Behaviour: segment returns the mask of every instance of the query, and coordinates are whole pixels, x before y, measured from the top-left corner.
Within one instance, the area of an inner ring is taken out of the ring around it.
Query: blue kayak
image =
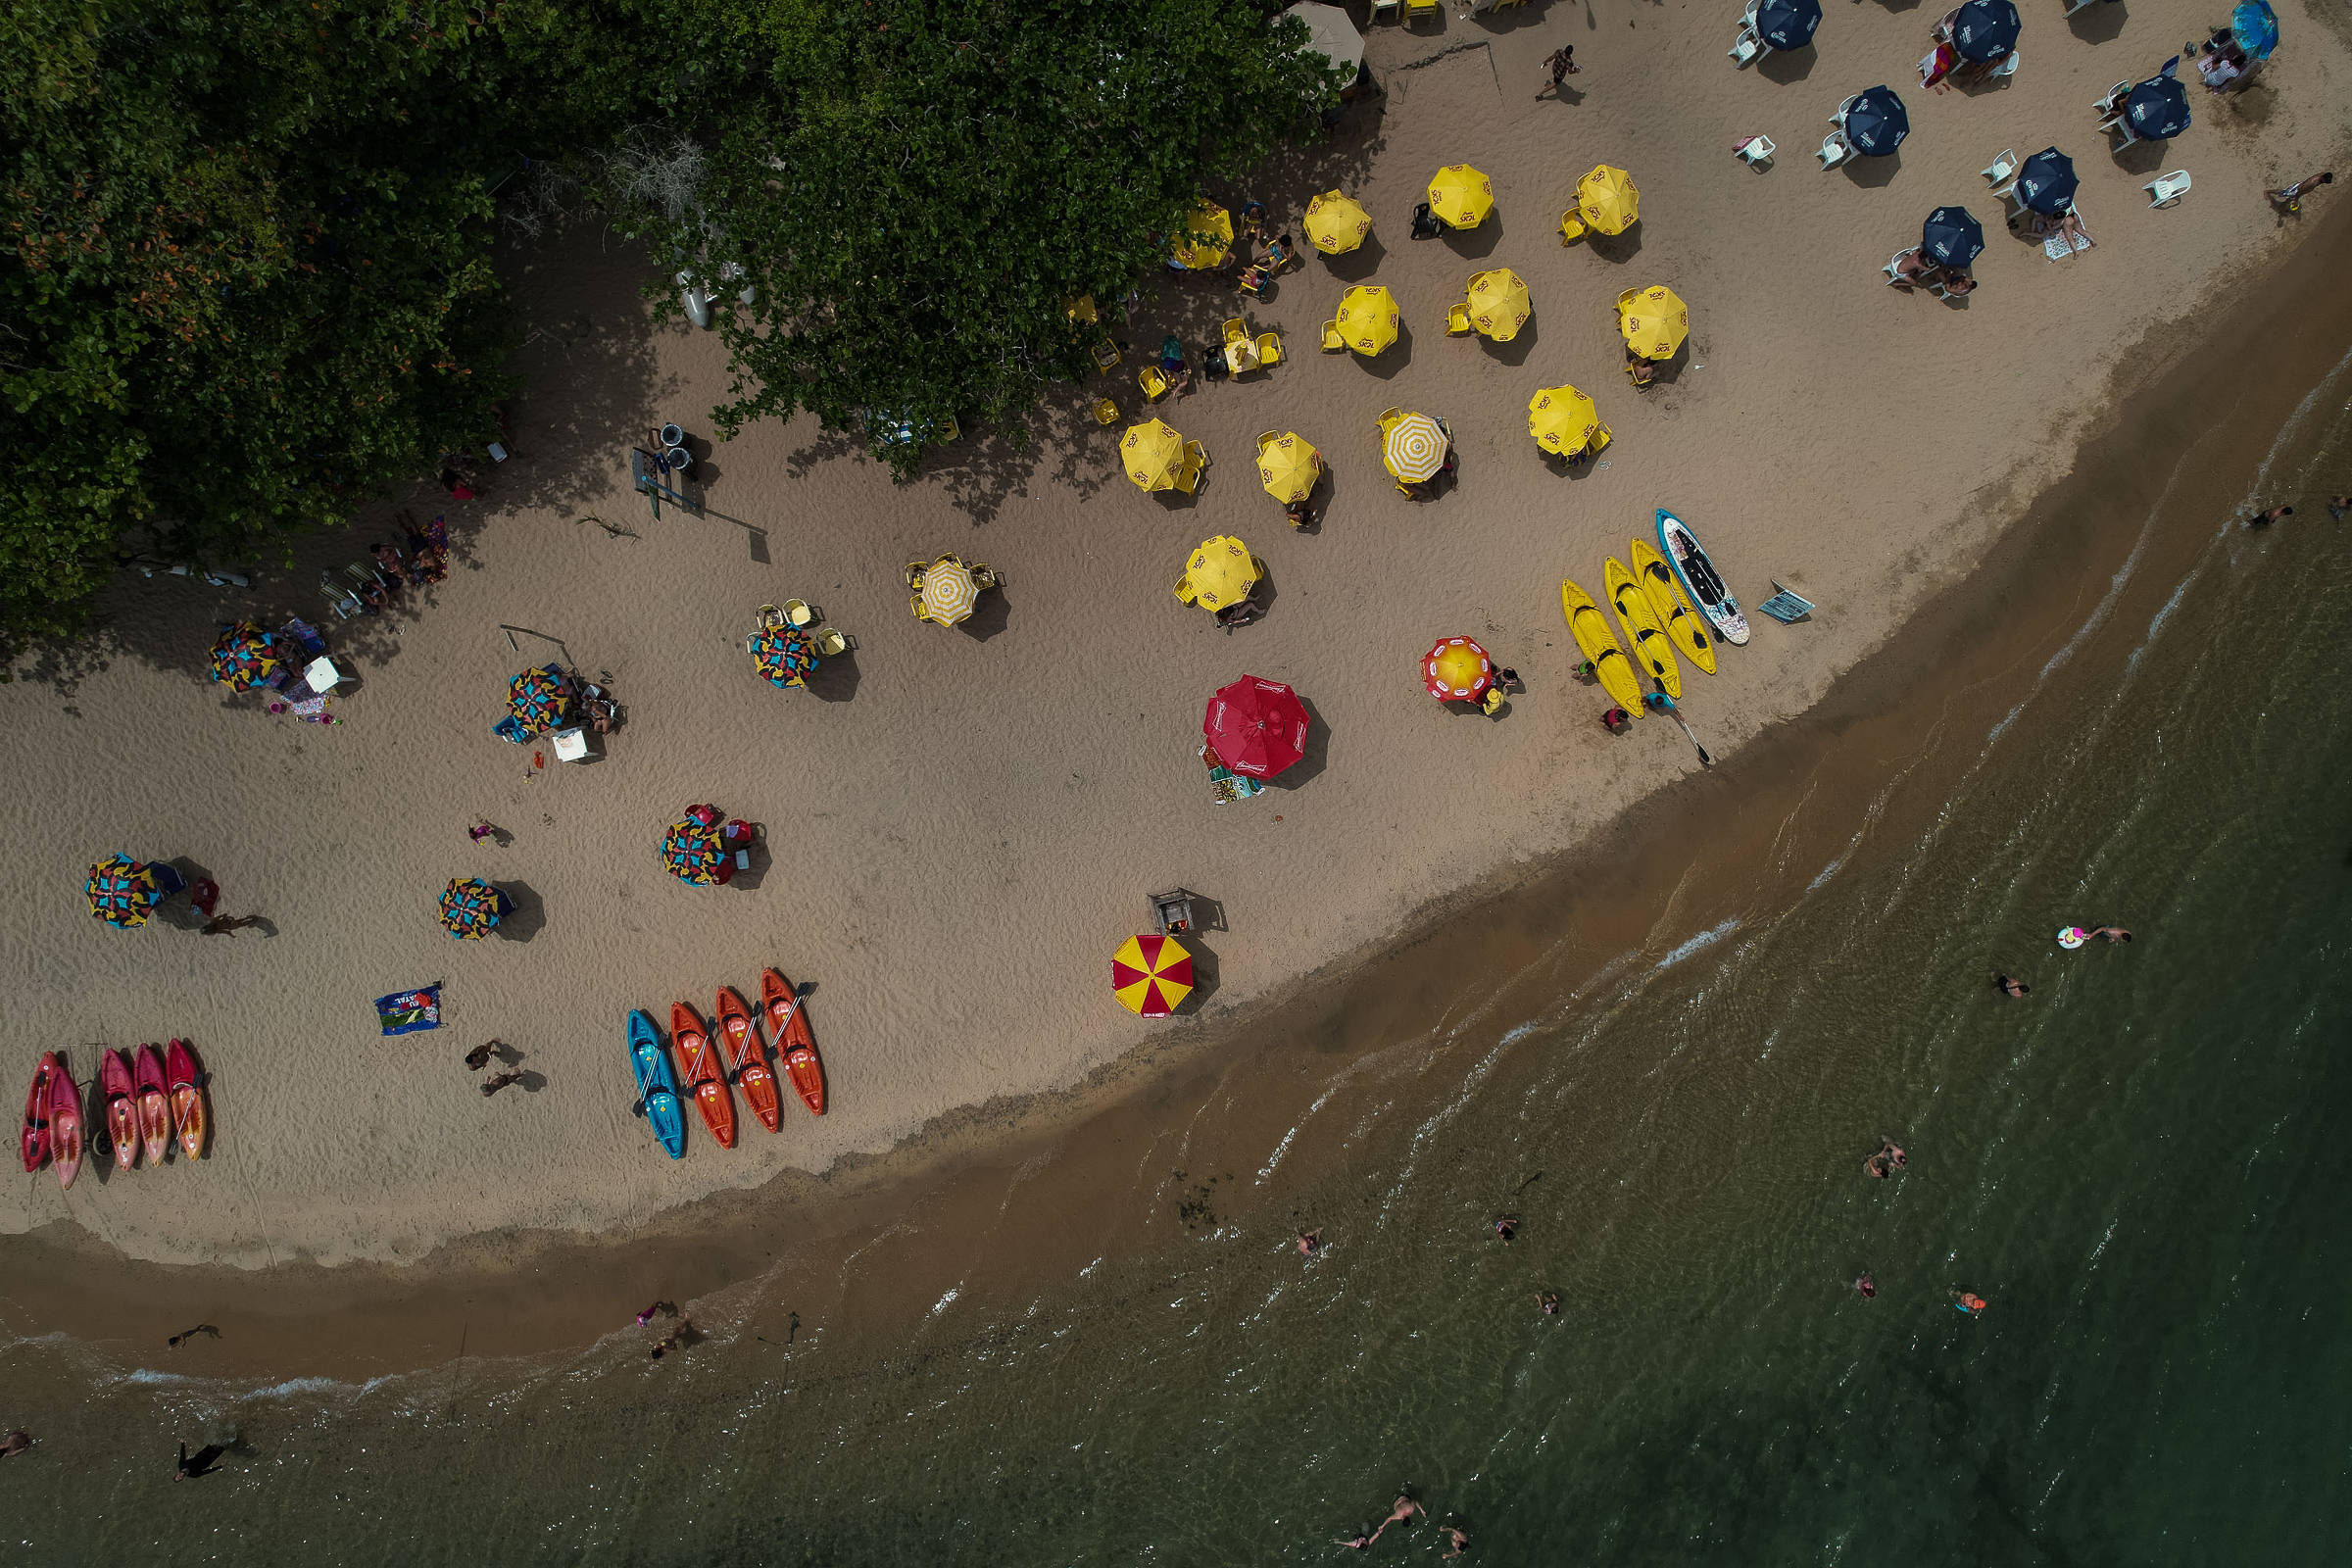
[[[640,1096],[639,1104],[659,1141],[673,1159],[684,1156],[685,1127],[672,1065],[652,1020],[641,1010],[631,1010],[626,1017],[629,1052]]]

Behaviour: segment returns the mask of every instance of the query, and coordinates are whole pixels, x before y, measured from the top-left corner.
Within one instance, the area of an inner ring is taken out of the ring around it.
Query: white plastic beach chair
[[[1761,168],[1769,164],[1776,150],[1775,144],[1767,136],[1759,134],[1750,138],[1735,149],[1738,156],[1753,168]]]
[[[2111,118],[2119,113],[2123,100],[2131,91],[2132,82],[2126,80],[2115,83],[2106,95],[2093,103],[2094,112],[2103,119]]]
[[[2067,0],[2064,16],[2071,19],[2073,15],[2100,2],[2100,0]]]
[[[2152,194],[2151,208],[2162,208],[2175,204],[2191,188],[2191,177],[2186,170],[2179,170],[2162,175],[2141,187]]]
[[[1882,270],[1891,281],[1898,275],[1900,265],[1904,259],[1913,253],[1911,247],[1896,253]]]
[[[1821,159],[1823,172],[1837,167],[1854,155],[1854,149],[1841,130],[1835,130],[1827,137],[1816,156]]]
[[[1743,68],[1758,59],[1768,51],[1756,34],[1743,28],[1728,55],[1738,68]]]
[[[1858,103],[1860,94],[1849,96],[1840,103],[1837,110],[1830,118],[1828,122],[1842,130],[1848,115],[1853,107]]]
[[[1372,0],[1370,10],[1369,21],[1377,23],[1385,12],[1394,20],[1401,21],[1402,11],[1402,0]]]
[[[1995,186],[2009,179],[2017,172],[2019,165],[2016,152],[2005,149],[1981,174]]]
[[[2014,49],[1993,68],[1988,74],[1988,78],[2005,78],[2014,75],[2021,58],[2021,52]]]
[[[551,732],[549,738],[557,759],[565,761],[584,761],[590,753],[584,728],[576,726]]]
[[[2110,151],[2118,152],[2141,139],[2132,128],[2127,116],[2121,114],[2101,122],[2098,129],[2117,138]]]

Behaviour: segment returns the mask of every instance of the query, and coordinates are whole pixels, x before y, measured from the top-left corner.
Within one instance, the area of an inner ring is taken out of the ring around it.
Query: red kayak
[[[824,1076],[805,1007],[793,986],[772,966],[763,971],[761,983],[762,1004],[775,1047],[794,1088],[813,1114],[824,1114],[826,1095]]]
[[[723,1148],[732,1148],[735,1137],[735,1120],[733,1104],[705,1022],[688,1004],[673,1004],[671,1026],[673,1054],[681,1082],[687,1087],[710,1132]]]
[[[63,1059],[58,1057],[51,1081],[50,1127],[50,1147],[53,1165],[62,1188],[70,1189],[80,1167],[83,1153],[82,1112],[79,1091]]]
[[[203,1089],[205,1079],[191,1049],[185,1041],[174,1038],[167,1045],[167,1094],[178,1141],[184,1157],[193,1160],[202,1156],[207,1133],[207,1114]]]
[[[53,1077],[61,1070],[54,1053],[44,1053],[38,1061],[27,1095],[22,1131],[22,1154],[24,1171],[34,1172],[48,1157],[51,1146],[50,1119]]]
[[[759,1120],[772,1133],[780,1129],[780,1102],[775,1076],[766,1063],[761,1042],[751,1008],[732,987],[721,987],[716,996],[716,1019],[723,1047],[732,1067],[733,1077]]]
[[[139,1141],[135,1102],[135,1086],[129,1064],[122,1052],[111,1049],[101,1052],[100,1078],[110,1142],[117,1166],[125,1171],[132,1169],[138,1152]]]
[[[168,1098],[165,1064],[157,1047],[151,1043],[140,1046],[134,1060],[133,1074],[136,1091],[135,1106],[140,1140],[147,1164],[159,1167],[164,1161],[171,1140],[172,1120]]]

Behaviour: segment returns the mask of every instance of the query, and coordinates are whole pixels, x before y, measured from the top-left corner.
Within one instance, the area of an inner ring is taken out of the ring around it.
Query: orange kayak
[[[722,1045],[732,1067],[732,1075],[758,1119],[772,1133],[780,1129],[780,1103],[776,1079],[766,1062],[757,1024],[750,1007],[732,987],[721,987],[716,995],[716,1017]]]
[[[771,1039],[794,1088],[813,1114],[823,1115],[827,1090],[805,1006],[792,985],[772,966],[763,971],[761,984],[762,1004],[769,1024]]]
[[[183,1155],[192,1161],[203,1154],[207,1130],[207,1115],[203,1092],[204,1078],[190,1046],[183,1040],[174,1038],[167,1046],[167,1090],[172,1120]]]
[[[732,1148],[735,1136],[734,1106],[703,1018],[687,1004],[677,1003],[673,1004],[671,1024],[672,1048],[681,1083],[686,1086],[713,1138],[724,1148]]]
[[[147,1163],[152,1167],[163,1164],[171,1140],[172,1119],[168,1102],[164,1061],[155,1044],[142,1044],[134,1061],[135,1103],[140,1139]]]
[[[134,1101],[135,1087],[129,1064],[121,1051],[110,1049],[102,1052],[100,1059],[100,1077],[109,1137],[116,1164],[124,1172],[132,1169],[138,1153],[139,1134]]]

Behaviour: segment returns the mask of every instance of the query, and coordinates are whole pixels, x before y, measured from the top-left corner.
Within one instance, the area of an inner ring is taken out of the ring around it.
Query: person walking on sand
[[[669,1317],[677,1317],[678,1309],[674,1303],[665,1299],[657,1299],[635,1315],[637,1324],[641,1327],[648,1325],[653,1317],[658,1314]]]
[[[2302,195],[2317,187],[2332,183],[2333,175],[2331,171],[2312,175],[2287,186],[2266,191],[2266,197],[2275,205],[2289,213],[2299,212]]]
[[[520,1071],[510,1070],[493,1075],[481,1084],[481,1092],[486,1098],[495,1094],[505,1087],[521,1082],[523,1075]]]
[[[2256,529],[2269,526],[2280,518],[2293,515],[2293,509],[2289,506],[2278,506],[2257,514],[2244,519],[2244,526],[2250,529]]]
[[[1582,71],[1573,61],[1574,50],[1572,45],[1564,45],[1547,56],[1544,63],[1549,82],[1535,95],[1539,101],[1548,93],[1556,97],[1562,93],[1566,76]]]
[[[498,838],[504,831],[486,819],[481,819],[468,829],[469,839],[476,843],[485,838]]]
[[[468,1071],[480,1071],[503,1045],[503,1041],[493,1039],[475,1047],[465,1054],[464,1061]]]

